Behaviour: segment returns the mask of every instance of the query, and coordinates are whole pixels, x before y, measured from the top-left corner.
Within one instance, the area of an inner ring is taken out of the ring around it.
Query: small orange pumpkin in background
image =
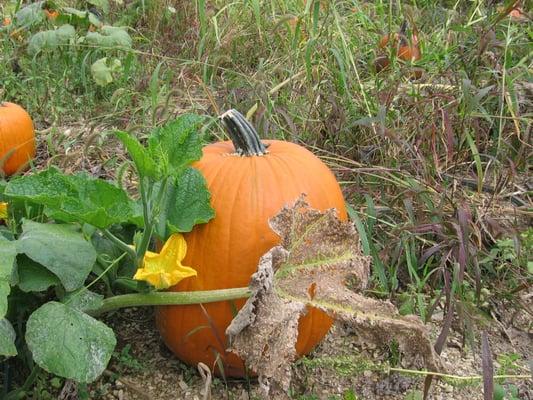
[[[211,194],[211,204],[217,215],[209,223],[197,226],[185,236],[188,249],[183,263],[197,269],[197,277],[186,279],[170,289],[174,291],[192,291],[221,289],[248,286],[252,274],[256,271],[260,257],[279,242],[280,238],[270,229],[268,222],[283,206],[293,204],[302,193],[306,193],[311,207],[321,210],[336,208],[341,219],[346,221],[347,215],[341,189],[333,174],[325,164],[304,147],[288,142],[276,140],[260,140],[256,131],[242,115],[233,109],[222,115],[222,120],[232,140],[211,144],[204,147],[202,159],[192,165],[204,175]],[[157,308],[156,319],[158,328],[168,347],[183,361],[194,366],[201,361],[219,374],[218,362],[222,363],[224,376],[241,377],[246,373],[243,363],[236,355],[225,351],[228,346],[224,332],[238,310],[246,301],[240,300],[233,303],[219,302],[202,305],[162,306]],[[311,351],[330,329],[332,319],[320,310],[311,308],[299,322],[299,335],[296,348],[298,354],[303,355]]]
[[[34,126],[31,118],[27,112],[20,106],[9,102],[0,103],[0,174],[9,176],[27,167],[29,162],[34,158],[36,150]]]
[[[59,12],[56,10],[44,9],[44,11],[48,20],[50,21],[54,21],[59,15]]]
[[[390,45],[396,47],[396,54],[399,59],[406,61],[416,61],[421,58],[421,54],[416,26],[413,25],[412,33],[409,41],[407,35],[408,22],[405,19],[402,24],[399,32],[392,35],[387,34],[381,37],[378,46],[381,50],[385,50]],[[376,58],[374,65],[377,72],[382,70],[389,66],[390,62],[388,56],[381,56]]]

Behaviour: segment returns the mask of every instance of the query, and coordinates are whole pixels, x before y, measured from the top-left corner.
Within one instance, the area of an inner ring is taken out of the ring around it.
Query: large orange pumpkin
[[[8,102],[0,103],[0,172],[7,176],[11,175],[27,167],[29,162],[35,155],[35,134],[32,120],[26,111],[18,105]]]
[[[194,166],[203,173],[212,196],[211,203],[216,213],[215,218],[207,224],[196,226],[191,233],[185,235],[188,248],[184,264],[192,266],[197,270],[199,276],[184,280],[170,290],[177,291],[191,291],[221,289],[248,286],[251,275],[257,270],[259,258],[271,248],[279,243],[279,237],[271,231],[267,221],[285,205],[292,204],[304,192],[311,207],[322,210],[335,207],[343,220],[347,217],[343,196],[338,183],[329,168],[308,150],[293,143],[275,140],[260,141],[256,132],[244,117],[233,109],[223,115],[222,120],[232,140],[209,145],[203,148],[203,157]],[[193,366],[202,361],[218,374],[222,365],[224,376],[242,377],[245,373],[243,362],[233,354],[225,351],[228,346],[224,332],[237,311],[243,306],[244,300],[232,302],[222,302],[199,305],[158,307],[156,314],[157,325],[166,344],[180,359]],[[329,330],[332,320],[324,313],[316,309],[309,309],[307,314],[300,320],[297,353],[302,355],[311,351]]]

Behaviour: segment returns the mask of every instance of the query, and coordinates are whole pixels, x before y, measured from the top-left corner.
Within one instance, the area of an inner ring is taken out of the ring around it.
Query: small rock
[[[185,381],[181,378],[178,380],[178,384],[180,388],[184,391],[186,391],[189,387]]]
[[[118,399],[120,400],[124,400],[124,392],[122,389],[118,391]]]
[[[453,392],[453,386],[448,384],[443,384],[442,387],[443,391],[447,392],[445,393],[449,393]]]
[[[441,311],[437,312],[436,312],[432,315],[431,320],[441,322],[439,321],[443,321],[444,315],[445,314]]]

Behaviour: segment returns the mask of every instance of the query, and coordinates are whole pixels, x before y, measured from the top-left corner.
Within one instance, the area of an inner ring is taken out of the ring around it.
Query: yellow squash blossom
[[[180,234],[177,233],[170,236],[163,247],[160,253],[156,253],[147,251],[145,254],[142,267],[138,269],[134,277],[137,280],[143,280],[149,283],[158,289],[165,289],[176,284],[185,278],[198,275],[194,269],[182,265],[182,261],[185,257],[187,248],[185,238]]]
[[[0,220],[7,220],[8,216],[8,203],[4,202],[0,202]]]

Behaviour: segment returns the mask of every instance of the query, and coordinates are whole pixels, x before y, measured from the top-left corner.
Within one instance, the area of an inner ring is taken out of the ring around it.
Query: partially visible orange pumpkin
[[[23,108],[18,105],[8,102],[0,103],[0,173],[9,176],[27,167],[30,161],[35,155],[36,149],[34,127],[30,116]]]
[[[405,61],[415,61],[421,59],[421,54],[418,39],[418,33],[416,27],[414,27],[409,41],[406,35],[408,25],[407,20],[404,20],[399,32],[392,35],[392,45],[396,47],[397,45],[397,57]],[[379,48],[384,49],[388,46],[391,39],[391,35],[385,35],[380,39]]]
[[[207,224],[197,226],[185,236],[188,249],[184,263],[196,269],[198,273],[197,277],[185,279],[170,290],[177,291],[191,291],[219,289],[248,286],[252,274],[256,271],[260,257],[279,242],[280,238],[270,229],[268,222],[283,206],[292,204],[303,193],[307,193],[307,200],[311,206],[322,211],[335,207],[341,220],[347,218],[343,195],[334,175],[324,163],[304,147],[288,142],[276,140],[261,141],[250,123],[240,114],[234,110],[229,110],[222,118],[233,142],[225,141],[203,147],[203,158],[193,165],[204,175],[211,194],[211,204],[217,215]],[[199,305],[177,306],[162,306],[157,309],[157,325],[166,344],[180,359],[191,365],[203,362],[219,374],[218,364],[223,365],[223,375],[242,377],[245,373],[243,362],[233,354],[226,352],[227,344],[225,331],[238,309],[243,306],[244,300],[232,302],[222,302]],[[300,319],[299,334],[296,349],[300,356],[312,350],[328,331],[333,320],[318,309],[309,309],[307,314]]]
[[[44,9],[44,11],[48,20],[51,21],[55,20],[59,15],[59,12],[56,10]]]
[[[381,37],[378,46],[381,51],[386,50],[387,46],[393,46],[396,50],[396,55],[399,59],[410,62],[419,60],[421,58],[421,54],[418,37],[418,32],[416,26],[413,24],[412,32],[409,40],[407,36],[408,21],[404,20],[400,29],[399,32],[392,34],[387,34]],[[389,55],[384,55],[383,52],[374,61],[374,68],[377,73],[389,67],[390,63]],[[412,73],[412,76],[416,79],[421,77],[421,70],[417,70]]]

